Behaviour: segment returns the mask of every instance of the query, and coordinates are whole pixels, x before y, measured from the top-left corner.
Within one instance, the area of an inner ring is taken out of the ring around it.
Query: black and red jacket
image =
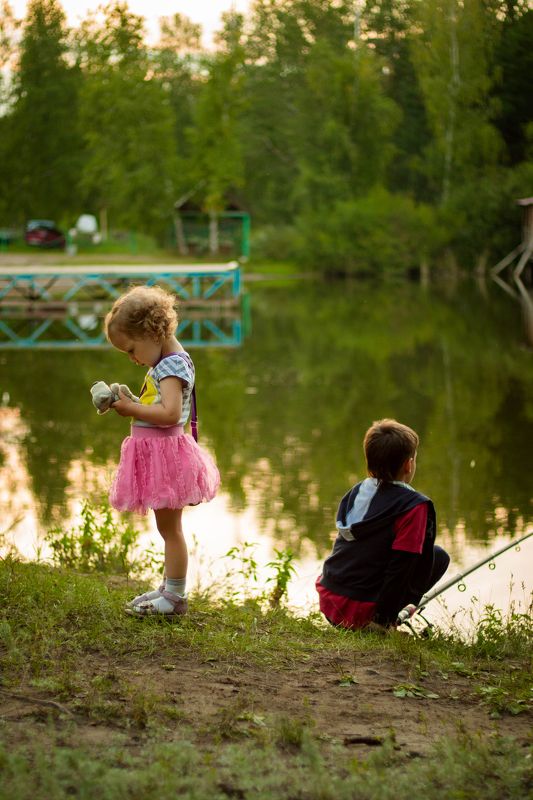
[[[373,619],[382,624],[394,623],[399,611],[409,603],[417,602],[424,592],[427,579],[432,570],[436,524],[435,510],[432,501],[406,484],[398,482],[381,483],[372,478],[367,478],[352,488],[340,502],[336,522],[338,533],[331,555],[326,559],[319,583],[329,592],[367,604],[375,604]]]

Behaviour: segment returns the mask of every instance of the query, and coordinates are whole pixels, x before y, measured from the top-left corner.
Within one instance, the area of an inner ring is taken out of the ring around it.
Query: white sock
[[[164,614],[173,611],[174,607],[167,599],[162,596],[158,596],[150,601],[150,605],[158,612]]]
[[[166,591],[171,592],[182,597],[186,596],[185,595],[186,585],[186,578],[182,578],[176,579],[166,578],[165,585]]]
[[[160,595],[159,589],[154,590],[147,593],[145,599],[150,600],[154,599]]]
[[[132,605],[135,605],[139,603],[142,596],[143,600],[150,601],[160,596],[159,588],[146,593],[143,593],[135,597],[131,602]]]
[[[153,592],[153,597],[146,598],[148,603],[160,614],[167,614],[175,610],[171,602],[157,592]],[[165,587],[166,591],[184,597],[185,595],[186,578],[165,578]]]
[[[166,591],[185,597],[186,578],[178,579],[172,579],[166,578],[165,583],[165,587]],[[165,614],[173,611],[174,607],[172,603],[164,597],[156,593],[155,597],[149,601],[153,607],[157,612]]]

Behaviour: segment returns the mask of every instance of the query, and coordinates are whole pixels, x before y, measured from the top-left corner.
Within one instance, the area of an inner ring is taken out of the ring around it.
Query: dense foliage
[[[474,263],[479,256],[498,258],[517,243],[519,217],[513,200],[531,194],[533,125],[527,80],[533,69],[533,13],[526,0],[372,0],[356,3],[339,0],[255,0],[247,16],[227,13],[212,49],[202,48],[199,28],[179,14],[162,20],[159,42],[147,44],[143,19],[116,0],[88,17],[77,30],[68,29],[59,0],[30,0],[25,21],[15,20],[7,0],[0,3],[0,64],[4,66],[0,93],[0,160],[2,164],[0,226],[19,226],[30,217],[51,217],[70,226],[80,212],[105,213],[113,227],[132,228],[162,237],[172,227],[174,202],[187,197],[212,217],[228,204],[250,211],[265,254],[294,257],[322,271],[405,269],[435,256],[445,246],[455,247],[464,262]]]

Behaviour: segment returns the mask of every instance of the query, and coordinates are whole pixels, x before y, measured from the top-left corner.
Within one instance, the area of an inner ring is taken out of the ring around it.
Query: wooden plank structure
[[[131,284],[158,285],[176,293],[181,310],[177,333],[186,347],[238,346],[242,340],[241,300],[241,276],[238,261],[225,264],[166,265],[117,265],[57,267],[42,266],[0,267],[0,348],[91,348],[108,346],[102,332],[101,319],[111,303]]]
[[[235,300],[240,294],[240,264],[235,261],[226,264],[174,265],[106,265],[58,267],[39,266],[17,267],[0,267],[0,302],[3,306],[9,301],[22,300],[29,302],[58,300],[69,301],[82,294],[85,299],[90,294],[96,299],[107,298],[113,300],[117,298],[128,284],[137,283],[166,286],[184,301],[205,301],[222,294],[224,290],[229,290],[229,296]]]
[[[517,199],[516,203],[523,208],[522,237],[522,242],[492,268],[491,273],[492,277],[497,277],[501,271],[519,257],[518,262],[513,272],[513,278],[519,279],[526,265],[533,255],[533,197]]]
[[[533,256],[533,197],[517,199],[517,204],[523,208],[522,231],[522,240],[520,244],[491,269],[491,275],[495,282],[509,295],[520,302],[528,341],[533,348],[533,297],[522,281],[522,273],[529,261]],[[518,261],[513,271],[513,284],[502,279],[500,275],[503,269],[513,263],[518,257]]]

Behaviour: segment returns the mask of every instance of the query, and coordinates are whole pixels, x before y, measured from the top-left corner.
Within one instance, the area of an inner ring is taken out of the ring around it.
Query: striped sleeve
[[[168,356],[155,366],[152,375],[158,382],[168,377],[177,377],[190,387],[194,386],[194,371],[184,358],[177,356]]]

